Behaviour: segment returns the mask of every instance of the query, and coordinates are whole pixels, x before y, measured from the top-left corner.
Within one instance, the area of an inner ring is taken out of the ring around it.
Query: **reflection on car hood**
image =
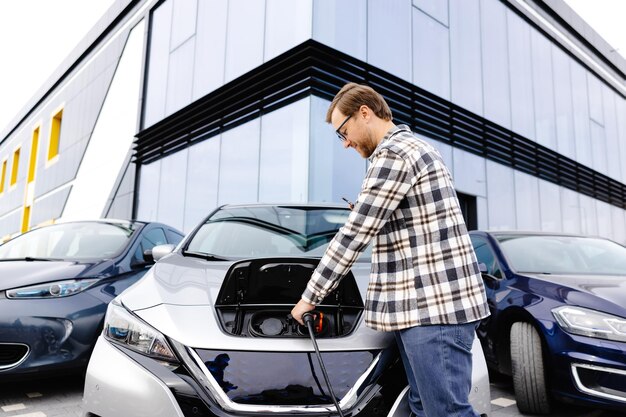
[[[80,263],[72,261],[0,261],[0,291],[64,279],[71,279],[79,277],[91,276],[97,263]],[[103,268],[97,268],[99,272]]]
[[[185,305],[189,306],[198,305],[213,305],[223,281],[225,275],[232,262],[209,262],[195,257],[184,257],[178,253],[174,253],[166,258],[162,259],[151,268],[142,279],[122,294],[122,303],[131,310],[143,309],[161,304]]]
[[[550,290],[554,292],[552,296],[568,304],[584,306],[624,316],[626,311],[626,277],[620,276],[596,275],[567,275],[545,274],[535,274],[523,273],[525,275],[535,279],[554,284]],[[607,302],[615,305],[609,308]]]

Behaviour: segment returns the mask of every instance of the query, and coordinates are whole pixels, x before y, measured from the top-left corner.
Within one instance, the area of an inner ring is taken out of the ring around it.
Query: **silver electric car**
[[[204,416],[333,415],[337,414],[307,330],[288,315],[299,298],[328,243],[348,218],[350,211],[344,207],[331,205],[257,205],[223,206],[210,215],[175,248],[170,245],[155,246],[152,256],[159,261],[141,280],[113,300],[107,311],[103,332],[96,345],[87,370],[83,402],[85,416],[95,417],[174,416]],[[370,274],[370,254],[367,250],[338,286],[318,307],[314,332],[335,398],[344,415],[408,417],[406,377],[391,333],[377,332],[365,327],[363,320],[364,300]],[[475,340],[471,403],[480,414],[487,415],[490,409],[489,382],[484,356],[479,343]]]

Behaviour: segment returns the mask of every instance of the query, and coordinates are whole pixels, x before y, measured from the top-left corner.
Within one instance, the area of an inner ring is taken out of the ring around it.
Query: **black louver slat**
[[[415,132],[451,145],[469,152],[608,203],[626,209],[626,185],[608,177],[554,151],[382,70],[313,40],[309,40],[225,85],[137,134],[135,142],[135,161],[143,164],[150,163],[191,145],[221,133],[311,95],[330,100],[346,82],[365,83],[373,87],[387,99],[394,114],[394,122],[410,125]]]

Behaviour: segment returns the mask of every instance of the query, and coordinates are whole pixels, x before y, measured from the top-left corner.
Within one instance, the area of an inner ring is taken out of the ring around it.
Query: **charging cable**
[[[308,329],[310,337],[314,347],[323,375],[331,397],[335,406],[340,417],[344,417],[335,396],[320,353],[315,337],[315,333],[313,327],[313,323],[315,319],[314,314],[310,312],[307,312],[303,314],[302,318]]]

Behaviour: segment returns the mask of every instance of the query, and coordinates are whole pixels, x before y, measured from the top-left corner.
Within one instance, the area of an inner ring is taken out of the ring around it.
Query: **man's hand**
[[[291,312],[291,314],[296,321],[302,325],[304,325],[302,318],[303,314],[310,311],[314,310],[315,306],[301,299],[294,307]]]

